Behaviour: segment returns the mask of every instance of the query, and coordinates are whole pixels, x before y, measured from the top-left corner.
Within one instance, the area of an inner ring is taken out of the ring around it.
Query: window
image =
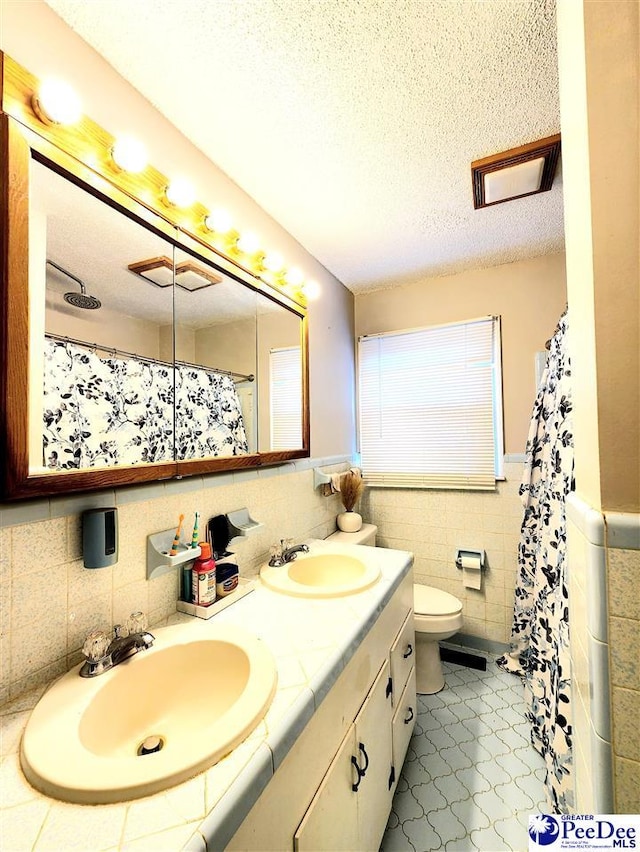
[[[302,446],[302,412],[300,391],[302,384],[302,366],[301,349],[297,346],[270,350],[270,442],[271,450],[276,450],[298,448]]]
[[[414,330],[366,336],[359,340],[359,432],[362,469],[369,486],[495,489],[495,478],[501,476],[503,448],[500,319],[495,316],[465,322]]]

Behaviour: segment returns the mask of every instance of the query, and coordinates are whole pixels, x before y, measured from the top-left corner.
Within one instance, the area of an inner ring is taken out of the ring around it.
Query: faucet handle
[[[127,622],[127,626],[129,634],[144,632],[148,626],[148,621],[146,615],[141,611],[132,612]]]
[[[92,662],[97,662],[105,657],[111,641],[106,632],[102,630],[94,630],[88,634],[83,644],[82,652],[87,659]]]
[[[279,559],[281,558],[283,549],[283,544],[272,544],[270,547],[270,555],[272,558]]]

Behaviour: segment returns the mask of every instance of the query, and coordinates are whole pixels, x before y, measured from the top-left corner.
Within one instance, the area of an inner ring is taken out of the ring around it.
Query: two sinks
[[[277,683],[276,663],[267,647],[254,635],[231,624],[193,623],[154,630],[155,644],[104,673],[92,678],[80,678],[78,665],[52,685],[35,707],[24,733],[20,755],[23,772],[33,786],[45,794],[65,801],[84,804],[112,803],[150,795],[187,780],[214,764],[238,746],[262,720],[275,694]],[[263,584],[272,590],[295,597],[332,598],[356,594],[376,584],[381,574],[374,550],[361,558],[345,553],[324,550],[303,555],[280,567],[265,566],[260,573]]]
[[[321,552],[298,556],[295,560],[280,566],[264,566],[260,572],[260,577],[265,586],[275,591],[296,597],[315,598],[330,598],[341,597],[361,592],[375,584],[380,579],[380,567],[372,555],[362,559],[339,552]]]
[[[234,749],[260,723],[276,692],[277,676],[274,658],[264,644],[250,633],[230,625],[207,625],[206,631],[193,629],[189,624],[155,630],[155,644],[106,673],[89,680],[78,677],[78,666],[50,687],[33,711],[22,740],[21,763],[25,776],[40,792],[69,802],[97,804],[115,802],[145,796],[182,782],[209,767]]]

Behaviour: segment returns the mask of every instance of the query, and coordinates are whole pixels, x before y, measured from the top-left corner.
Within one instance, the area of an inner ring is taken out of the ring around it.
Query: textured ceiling
[[[352,291],[359,292],[562,250],[564,246],[561,175],[550,192],[477,211],[473,209],[470,161],[560,132],[554,0],[213,0],[47,0],[48,4],[208,156]]]

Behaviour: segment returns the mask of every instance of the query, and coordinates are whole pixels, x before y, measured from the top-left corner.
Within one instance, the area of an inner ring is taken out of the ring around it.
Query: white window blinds
[[[302,376],[302,362],[300,346],[270,350],[270,445],[272,450],[299,448],[302,444],[302,413],[301,398]]]
[[[500,360],[500,318],[488,317],[470,321],[423,329],[363,337],[359,342],[359,427],[361,462],[367,483],[372,486],[494,489],[496,476],[501,475],[502,449],[502,398]]]

